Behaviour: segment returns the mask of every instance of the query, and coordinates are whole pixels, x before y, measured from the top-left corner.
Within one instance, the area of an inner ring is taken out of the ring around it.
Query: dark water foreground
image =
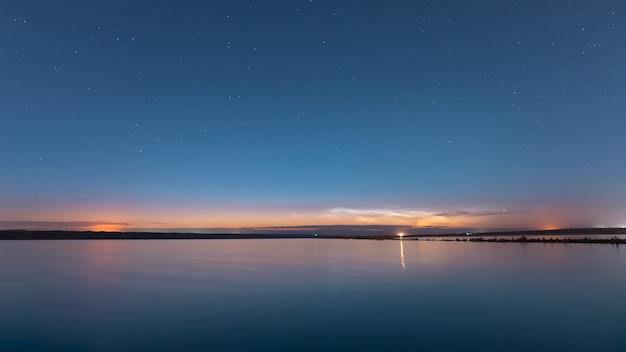
[[[406,351],[626,351],[626,331],[623,323],[626,310],[626,256],[621,246],[583,244],[575,245],[528,243],[524,244],[418,241],[366,241],[331,239],[234,239],[226,240],[166,240],[0,241],[0,351],[256,351],[344,351],[351,350]]]

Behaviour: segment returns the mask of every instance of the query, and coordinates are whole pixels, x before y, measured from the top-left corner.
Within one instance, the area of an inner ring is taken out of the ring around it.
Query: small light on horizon
[[[396,235],[401,238],[405,236],[406,235],[402,232],[400,232]]]

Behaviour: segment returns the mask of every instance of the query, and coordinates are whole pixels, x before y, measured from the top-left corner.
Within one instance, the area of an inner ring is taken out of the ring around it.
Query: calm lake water
[[[221,351],[343,351],[352,350],[408,351],[451,350],[476,351],[626,351],[626,248],[603,244],[540,244],[348,240],[332,239],[135,240],[0,241],[0,351],[129,351],[192,350]]]

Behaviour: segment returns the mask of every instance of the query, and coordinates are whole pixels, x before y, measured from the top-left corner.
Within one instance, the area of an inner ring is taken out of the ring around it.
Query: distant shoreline
[[[68,231],[54,230],[50,231],[30,230],[0,230],[0,240],[94,240],[105,239],[124,240],[139,239],[143,240],[164,239],[260,239],[311,238],[316,236],[307,234],[216,234],[161,232],[107,232],[85,231]]]
[[[411,235],[402,237],[402,240],[415,241],[415,240],[426,241],[461,242],[520,243],[583,243],[626,244],[626,238],[618,238],[617,235],[626,235],[626,228],[576,228],[570,229],[511,231],[481,232],[461,233],[455,233],[436,235]],[[398,236],[336,236],[336,238],[362,239],[383,240],[399,240]],[[596,236],[614,236],[610,238],[593,238]]]
[[[604,244],[613,244],[617,245],[622,244],[626,244],[626,238],[620,238],[616,237],[610,238],[594,238],[586,236],[581,238],[569,237],[564,238],[528,237],[524,236],[518,237],[505,237],[507,238],[489,237],[486,238],[481,236],[482,237],[461,238],[451,239],[453,238],[439,239],[439,241],[453,242],[477,242],[500,243],[506,243],[510,242],[517,243],[573,243]]]
[[[153,240],[158,239],[162,240],[177,239],[288,239],[317,238],[387,240],[397,240],[401,237],[393,235],[328,235],[311,233],[307,234],[229,234],[225,233],[219,234],[148,232],[110,232],[74,231],[4,230],[0,230],[0,240],[97,240],[101,239],[114,240]],[[626,235],[626,228],[583,228],[577,229],[542,230],[499,232],[454,233],[439,235],[409,235],[402,237],[403,240],[453,241],[460,242],[499,242],[544,243],[595,243],[626,244],[626,239],[617,238],[617,235]],[[592,238],[600,235],[616,235],[611,238]]]

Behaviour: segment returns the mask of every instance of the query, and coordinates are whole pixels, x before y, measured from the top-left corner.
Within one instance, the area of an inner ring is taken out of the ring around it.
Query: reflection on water
[[[383,350],[460,350],[493,351],[556,350],[626,350],[626,337],[623,333],[623,313],[626,309],[626,261],[614,245],[540,244],[400,241],[400,267],[396,241],[309,239],[262,240],[0,241],[0,350],[237,350],[308,351]]]
[[[400,240],[400,251],[401,265],[403,269],[406,269],[405,259],[404,252],[403,241],[401,237]]]

